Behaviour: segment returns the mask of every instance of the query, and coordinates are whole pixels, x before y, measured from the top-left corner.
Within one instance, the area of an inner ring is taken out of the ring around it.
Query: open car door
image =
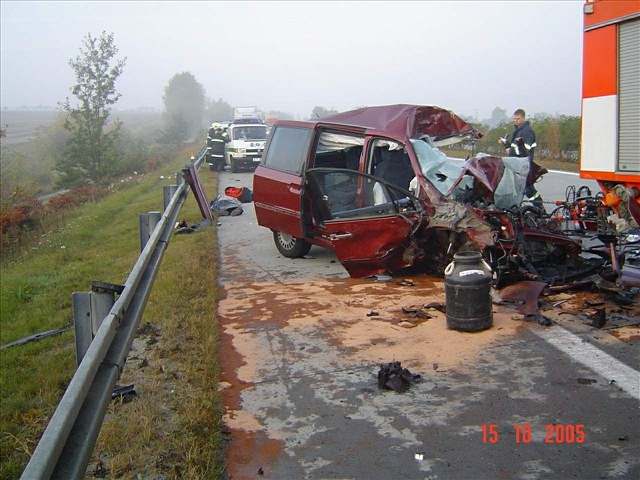
[[[407,191],[392,185],[377,177],[346,169],[317,168],[307,170],[304,195],[311,206],[312,222],[315,232],[331,243],[339,260],[353,277],[361,277],[383,272],[397,270],[411,265],[413,261],[404,255],[411,238],[421,223],[423,216],[419,200]]]

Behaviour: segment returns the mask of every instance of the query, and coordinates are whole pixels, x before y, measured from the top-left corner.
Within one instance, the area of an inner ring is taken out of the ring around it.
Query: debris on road
[[[399,393],[405,392],[412,384],[420,382],[422,379],[421,375],[412,373],[407,369],[402,367],[400,362],[393,362],[381,365],[378,374],[378,385],[380,389],[393,390]]]
[[[189,234],[200,231],[205,227],[212,223],[208,220],[204,220],[199,223],[189,225],[186,220],[183,219],[175,225],[175,234]]]
[[[434,309],[442,313],[446,313],[446,307],[444,303],[440,302],[429,302],[422,307],[425,309]]]
[[[226,196],[238,199],[242,203],[251,203],[253,200],[253,193],[251,189],[247,187],[236,187],[230,186],[225,188],[224,192]]]
[[[390,275],[382,274],[378,274],[376,275],[372,275],[368,278],[370,278],[379,282],[388,282],[392,280],[393,279]]]
[[[579,377],[581,378],[577,378],[577,382],[582,385],[588,385],[592,384],[597,383],[597,380],[590,378],[585,378]]]
[[[494,303],[501,304],[510,304],[516,306],[516,310],[523,315],[525,321],[534,321],[543,326],[549,326],[552,324],[551,320],[540,312],[540,297],[547,285],[546,283],[537,281],[521,281],[503,288],[498,293],[498,298]],[[560,302],[566,302],[566,299]]]
[[[417,326],[419,324],[406,321],[402,321],[398,323],[398,326],[405,328],[413,328]]]
[[[424,306],[403,306],[401,309],[403,313],[411,317],[419,319],[423,319],[427,320],[433,317],[429,314]]]
[[[242,214],[243,212],[242,204],[238,199],[221,194],[219,194],[210,204],[210,208],[213,213],[216,213],[220,216],[237,216]]]
[[[599,308],[590,316],[591,322],[591,326],[599,329],[603,327],[607,323],[607,318],[605,308]]]

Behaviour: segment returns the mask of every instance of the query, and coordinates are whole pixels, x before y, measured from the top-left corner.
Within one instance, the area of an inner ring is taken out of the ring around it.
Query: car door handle
[[[299,186],[294,184],[290,184],[288,187],[290,193],[297,194],[295,195],[300,194],[301,190]]]
[[[329,240],[333,241],[343,239],[350,238],[354,235],[351,233],[343,233],[337,234],[333,233],[328,236]]]

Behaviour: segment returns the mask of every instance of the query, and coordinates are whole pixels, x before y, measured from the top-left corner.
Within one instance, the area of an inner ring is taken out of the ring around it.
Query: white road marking
[[[579,175],[579,173],[573,172],[564,171],[556,170],[548,170],[550,173],[563,174],[577,176]]]
[[[634,398],[640,400],[640,373],[589,343],[578,336],[557,325],[544,329],[532,329],[533,332],[570,357],[603,377],[608,381],[614,380],[616,385]]]

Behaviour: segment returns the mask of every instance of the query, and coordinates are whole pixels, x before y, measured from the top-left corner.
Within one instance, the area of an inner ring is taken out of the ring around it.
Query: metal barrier
[[[39,479],[74,479],[83,477],[98,436],[115,384],[121,373],[141,318],[156,275],[173,230],[178,215],[187,195],[187,184],[183,178],[179,185],[170,185],[163,189],[164,210],[158,219],[158,212],[151,212],[141,219],[141,253],[123,286],[94,282],[91,293],[74,294],[73,301],[76,326],[76,354],[79,365],[54,413],[21,477],[26,480]],[[197,170],[202,163],[207,149],[203,148],[193,163]],[[120,294],[115,301],[115,293]]]

